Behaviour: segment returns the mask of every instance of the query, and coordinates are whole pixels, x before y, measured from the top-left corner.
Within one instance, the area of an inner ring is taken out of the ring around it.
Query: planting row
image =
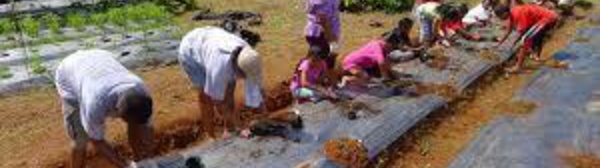
[[[11,17],[7,17],[0,19],[0,35],[4,36],[0,38],[4,41],[9,41],[9,43],[1,44],[0,48],[8,48],[15,47],[19,41],[26,41],[31,44],[36,44],[79,38],[83,35],[95,35],[103,33],[108,33],[116,31],[125,32],[147,30],[170,25],[171,15],[164,7],[151,3],[143,3],[135,5],[128,5],[121,7],[113,8],[103,12],[92,13],[88,11],[71,12],[61,15],[49,12],[36,17],[29,15],[22,15]],[[90,28],[91,25],[96,28]]]

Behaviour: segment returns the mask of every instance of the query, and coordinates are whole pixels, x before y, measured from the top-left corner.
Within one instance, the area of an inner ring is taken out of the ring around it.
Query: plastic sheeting
[[[560,150],[566,149],[581,153],[600,155],[600,116],[585,109],[588,104],[599,101],[594,99],[596,92],[600,91],[600,60],[600,28],[580,29],[565,52],[576,55],[566,62],[571,63],[568,70],[548,69],[541,69],[521,92],[517,99],[534,102],[540,106],[531,116],[521,119],[501,119],[486,127],[480,134],[451,165],[452,168],[492,168],[496,167],[500,168],[509,167],[521,168],[554,167],[565,167],[565,162],[561,159]]]
[[[140,167],[186,167],[185,162],[190,158],[197,157],[201,159],[206,167],[216,168],[255,167],[259,168],[268,167],[294,167],[304,163],[314,167],[338,167],[333,163],[327,160],[321,152],[321,146],[326,140],[343,138],[360,139],[368,150],[368,157],[373,158],[391,144],[409,129],[436,109],[447,104],[445,99],[436,95],[422,95],[417,97],[397,96],[381,98],[360,93],[358,98],[353,102],[361,102],[380,112],[376,114],[365,114],[355,120],[351,120],[345,117],[342,106],[326,102],[303,104],[296,107],[303,119],[305,127],[302,131],[290,133],[286,138],[274,137],[261,137],[250,139],[231,139],[217,142],[194,148],[168,156],[145,160],[140,163]],[[393,70],[411,74],[417,82],[427,83],[450,84],[460,92],[493,66],[508,59],[508,50],[505,46],[496,52],[499,57],[496,63],[479,57],[478,51],[491,46],[492,42],[474,43],[459,41],[460,47],[447,49],[446,56],[450,58],[450,69],[442,70],[434,70],[421,64],[417,60],[397,65]]]
[[[78,50],[87,48],[85,43],[88,43],[95,47],[109,50],[119,55],[118,60],[125,66],[129,68],[135,68],[150,64],[166,64],[176,62],[179,41],[174,39],[168,32],[176,30],[170,29],[167,31],[159,33],[156,32],[152,35],[144,35],[144,31],[130,34],[130,38],[125,38],[120,34],[116,34],[108,35],[103,38],[113,39],[109,42],[104,42],[101,36],[92,37],[82,40],[62,42],[62,43],[37,46],[34,48],[38,49],[39,56],[44,60],[43,65],[48,69],[46,74],[36,74],[29,72],[27,68],[28,64],[27,58],[24,53],[24,49],[20,48],[3,51],[3,53],[9,53],[9,57],[0,57],[0,65],[8,66],[13,77],[6,79],[0,79],[0,95],[4,95],[18,92],[22,90],[37,86],[45,85],[52,82],[52,73],[62,58]],[[27,54],[32,55],[31,50]]]

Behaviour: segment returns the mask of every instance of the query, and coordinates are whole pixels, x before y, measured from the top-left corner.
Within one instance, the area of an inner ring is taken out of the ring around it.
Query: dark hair
[[[494,13],[495,15],[499,17],[500,17],[504,16],[510,12],[510,8],[508,6],[504,5],[500,5],[496,7],[495,6]]]
[[[391,32],[384,34],[384,36],[383,38],[386,43],[391,45],[394,46],[395,46],[401,43],[401,39],[402,39],[401,31],[397,29],[399,28],[394,28]]]
[[[408,18],[402,18],[404,19],[400,19],[397,23],[397,28],[403,29],[407,29],[413,26],[414,22],[412,19]]]
[[[317,45],[313,45],[309,46],[309,49],[308,54],[316,57],[320,59],[325,59],[328,55],[328,53],[323,50],[323,48]]]
[[[141,93],[133,90],[128,90],[124,95],[125,104],[124,111],[130,120],[129,122],[133,122],[139,124],[144,124],[148,123],[152,115],[153,111],[153,102],[150,96]]]
[[[442,17],[443,18],[449,20],[457,20],[462,18],[468,11],[469,10],[467,5],[463,3],[459,3],[461,4],[440,4],[440,6],[438,6],[436,10]]]
[[[258,43],[262,41],[261,36],[258,34],[248,30],[244,29],[242,31],[241,29],[239,36],[247,42],[250,46],[255,47]]]

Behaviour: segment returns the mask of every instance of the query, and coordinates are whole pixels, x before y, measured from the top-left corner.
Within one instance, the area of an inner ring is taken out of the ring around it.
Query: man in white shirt
[[[229,137],[229,131],[239,131],[240,126],[240,114],[234,109],[234,96],[236,85],[236,79],[244,79],[245,91],[245,103],[248,107],[264,109],[262,85],[262,71],[261,60],[257,52],[242,38],[221,28],[215,27],[206,27],[193,30],[183,37],[179,50],[179,61],[185,72],[191,80],[193,85],[198,92],[199,102],[199,107],[202,114],[203,130],[210,138],[215,138],[214,117],[215,109],[223,115],[225,122],[224,138]]]
[[[147,89],[140,78],[131,73],[115,59],[116,55],[105,50],[81,50],[65,58],[57,68],[55,76],[55,84],[62,101],[66,130],[73,141],[71,166],[76,168],[85,167],[85,162],[87,145],[89,141],[99,153],[117,167],[135,167],[135,162],[127,160],[119,155],[104,139],[105,129],[105,122],[108,117],[120,118],[127,123],[129,141],[136,158],[147,157],[153,150],[151,118],[152,112],[152,100]]]

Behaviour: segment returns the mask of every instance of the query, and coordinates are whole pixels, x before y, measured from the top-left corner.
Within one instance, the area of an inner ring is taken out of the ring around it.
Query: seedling
[[[7,79],[12,77],[13,75],[10,71],[9,67],[0,65],[0,79]]]
[[[15,30],[15,26],[11,23],[10,19],[6,18],[2,18],[4,19],[0,19],[0,34],[9,34],[14,32]]]
[[[40,52],[32,52],[33,54],[31,58],[30,59],[30,65],[31,69],[34,74],[39,75],[44,74],[46,71],[47,73],[47,69],[43,64],[43,60],[39,53]]]
[[[67,25],[70,27],[72,27],[79,31],[83,31],[85,27],[85,20],[82,16],[77,13],[72,13],[68,15],[67,16]]]
[[[57,15],[52,13],[48,13],[42,17],[42,21],[43,19],[45,23],[48,28],[53,35],[57,35],[60,34],[61,25],[60,23],[60,19]]]
[[[33,19],[34,18],[30,15],[26,15],[22,22],[24,31],[28,36],[33,38],[37,38],[39,34],[39,29],[40,25],[37,20]]]

